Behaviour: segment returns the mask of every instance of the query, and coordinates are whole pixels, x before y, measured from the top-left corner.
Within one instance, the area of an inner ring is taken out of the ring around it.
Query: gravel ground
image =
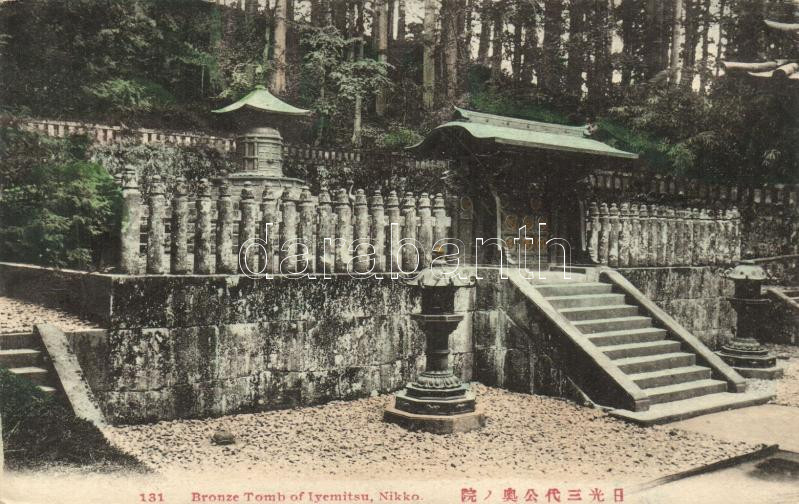
[[[601,412],[549,397],[515,393],[474,384],[479,400],[487,415],[488,425],[480,431],[444,436],[411,432],[381,421],[383,407],[391,399],[387,395],[347,402],[336,402],[316,407],[229,416],[214,419],[160,422],[156,424],[107,428],[107,435],[116,445],[134,455],[155,471],[188,470],[244,471],[255,476],[259,473],[271,476],[374,479],[380,477],[424,479],[470,477],[562,477],[587,479],[641,481],[685,470],[755,450],[757,446],[741,442],[728,442],[706,435],[666,427],[640,428],[609,417]],[[211,445],[210,437],[219,427],[236,435],[237,444],[229,446]]]
[[[96,328],[95,324],[81,319],[64,311],[7,297],[0,296],[0,333],[25,332],[31,331],[34,324],[43,322],[50,323],[65,331],[69,331]]]
[[[784,376],[777,380],[764,380],[748,379],[748,385],[751,390],[762,390],[776,393],[776,397],[771,402],[776,404],[795,407],[799,407],[799,347],[790,345],[766,344],[765,346],[778,357],[778,363],[784,366]]]

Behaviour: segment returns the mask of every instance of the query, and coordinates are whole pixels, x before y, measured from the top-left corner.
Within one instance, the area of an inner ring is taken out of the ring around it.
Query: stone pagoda
[[[277,126],[289,118],[309,116],[310,111],[298,108],[284,102],[273,95],[263,86],[259,85],[251,92],[234,103],[211,112],[218,114],[231,114],[238,126],[239,132],[236,138],[236,158],[238,165],[237,171],[228,175],[228,181],[234,187],[242,187],[249,182],[256,198],[260,198],[265,189],[277,190],[278,194],[286,189],[303,186],[305,182],[299,179],[286,177],[283,170],[283,139]],[[233,190],[234,195],[241,191]]]

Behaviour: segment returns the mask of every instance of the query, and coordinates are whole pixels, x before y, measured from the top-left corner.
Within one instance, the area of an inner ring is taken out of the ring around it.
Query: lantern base
[[[782,377],[784,373],[783,368],[777,364],[775,356],[762,347],[755,349],[751,349],[743,350],[733,344],[723,346],[721,351],[715,353],[726,363],[742,376],[746,378],[767,379],[774,379]]]
[[[412,413],[400,410],[393,405],[385,408],[383,420],[390,423],[394,423],[412,431],[423,431],[438,434],[447,434],[459,432],[467,432],[481,428],[485,425],[485,415],[479,407],[470,412],[451,415],[433,415]]]
[[[766,380],[770,380],[782,378],[784,374],[784,367],[777,365],[766,368],[749,368],[732,366],[734,370],[744,377],[748,378]]]

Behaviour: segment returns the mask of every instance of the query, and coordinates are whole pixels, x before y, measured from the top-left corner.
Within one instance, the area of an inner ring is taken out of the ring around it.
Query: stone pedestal
[[[449,336],[465,316],[452,311],[454,304],[455,283],[449,279],[436,279],[434,274],[424,274],[417,281],[422,287],[422,313],[413,316],[422,327],[426,335],[426,368],[414,382],[408,384],[405,389],[395,394],[393,403],[384,410],[384,420],[398,424],[410,430],[420,430],[441,434],[470,431],[482,427],[485,423],[485,415],[476,405],[474,395],[467,384],[463,384],[449,367]]]

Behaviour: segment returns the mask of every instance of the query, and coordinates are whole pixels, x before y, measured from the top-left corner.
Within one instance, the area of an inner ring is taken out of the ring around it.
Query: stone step
[[[0,349],[32,348],[39,348],[39,343],[34,336],[33,333],[22,332],[20,333],[14,333],[0,334]]]
[[[558,310],[569,320],[574,321],[582,321],[602,319],[608,319],[634,316],[638,314],[638,307],[630,305],[612,305],[608,306],[594,306],[588,307],[566,308]]]
[[[644,426],[667,423],[694,417],[706,414],[767,403],[775,394],[767,392],[754,392],[736,393],[722,392],[682,400],[652,405],[648,410],[636,412],[620,409],[610,411],[610,415],[618,418]]]
[[[637,316],[631,316],[629,317],[624,317],[604,319],[599,319],[584,321],[576,321],[572,324],[579,329],[582,333],[587,334],[603,332],[640,329],[643,328],[651,327],[651,320],[649,317]]]
[[[49,376],[48,370],[39,367],[31,366],[10,368],[8,370],[20,377],[28,379],[38,385],[47,385]]]
[[[554,307],[559,309],[568,308],[598,306],[623,305],[626,297],[622,294],[609,293],[607,294],[590,294],[567,296],[560,296],[548,297],[547,299]]]
[[[534,286],[543,296],[548,297],[593,294],[611,293],[612,289],[612,285],[603,283],[593,282],[564,282],[555,284],[534,284]]]
[[[680,352],[674,352],[674,353],[619,359],[614,362],[622,372],[629,374],[634,374],[688,366],[693,366],[695,363],[695,354]]]
[[[664,354],[679,352],[681,347],[679,342],[671,340],[659,340],[661,341],[631,343],[601,347],[602,352],[610,358],[615,360],[616,359]]]
[[[30,349],[5,349],[0,351],[0,366],[8,368],[12,368],[29,366],[33,366],[39,363],[41,359],[41,351]]]
[[[630,343],[641,343],[651,341],[658,341],[666,338],[667,330],[653,327],[647,327],[638,329],[601,332],[594,333],[589,335],[588,339],[597,346],[602,347],[612,345],[618,345]]]
[[[656,387],[660,387],[693,381],[711,379],[712,373],[710,368],[695,365],[686,367],[665,369],[651,372],[645,372],[628,375],[640,388],[645,389]]]
[[[53,387],[41,385],[37,387],[43,392],[48,395],[53,395],[56,393],[56,389]]]
[[[710,379],[702,380],[681,383],[646,389],[646,392],[649,397],[652,404],[658,404],[682,400],[705,395],[723,392],[727,391],[727,384],[723,381]]]

